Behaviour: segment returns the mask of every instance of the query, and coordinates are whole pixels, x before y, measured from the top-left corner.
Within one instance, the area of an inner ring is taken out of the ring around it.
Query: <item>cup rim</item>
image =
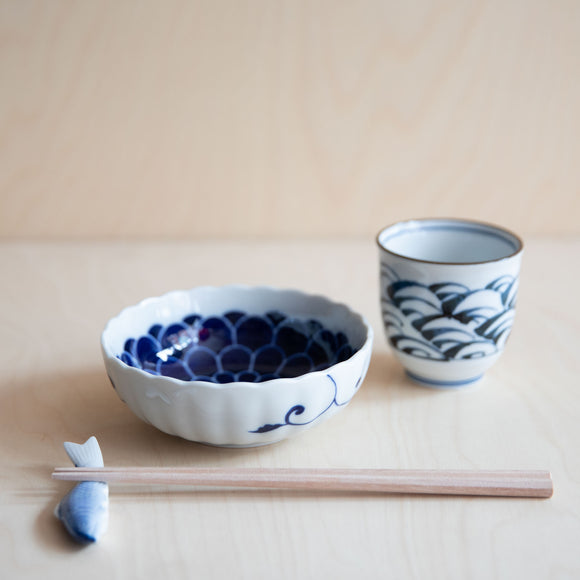
[[[418,218],[398,221],[384,227],[379,231],[375,238],[377,244],[380,250],[396,257],[418,263],[435,264],[447,266],[463,266],[493,263],[512,258],[523,252],[524,247],[524,243],[521,237],[512,231],[504,227],[488,222],[464,218],[454,218],[437,217],[433,218]],[[482,226],[511,237],[516,242],[517,247],[512,253],[496,258],[486,260],[470,261],[447,261],[431,260],[411,257],[394,251],[387,248],[381,243],[380,238],[384,232],[397,226],[407,226],[418,223],[426,223],[429,222],[452,222],[456,224],[463,224],[475,226]]]

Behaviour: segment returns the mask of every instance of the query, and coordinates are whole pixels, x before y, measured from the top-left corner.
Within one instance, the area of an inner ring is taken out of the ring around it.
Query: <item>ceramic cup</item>
[[[395,355],[413,380],[429,386],[454,387],[477,382],[502,353],[513,323],[523,242],[517,235],[497,226],[463,219],[421,219],[397,223],[385,228],[377,236],[380,255],[380,298],[385,331]]]

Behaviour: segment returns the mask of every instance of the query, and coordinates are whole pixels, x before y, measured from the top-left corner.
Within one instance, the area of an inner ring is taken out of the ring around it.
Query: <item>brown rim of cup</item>
[[[524,243],[521,237],[510,230],[501,226],[487,222],[464,218],[451,218],[437,217],[435,218],[420,218],[396,221],[381,229],[375,237],[376,242],[380,250],[399,258],[420,263],[435,264],[450,266],[457,265],[472,265],[492,263],[512,258],[516,256],[524,250]],[[386,231],[398,225],[408,224],[412,222],[453,222],[457,224],[462,224],[478,226],[482,226],[502,233],[513,238],[517,245],[517,249],[513,253],[497,258],[472,262],[446,262],[434,260],[426,260],[407,256],[388,249],[380,242],[380,236]]]

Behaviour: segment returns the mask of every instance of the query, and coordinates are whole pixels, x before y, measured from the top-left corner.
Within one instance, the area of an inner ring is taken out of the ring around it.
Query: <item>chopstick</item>
[[[53,479],[72,481],[98,481],[111,483],[176,485],[314,490],[329,491],[376,492],[410,494],[427,494],[547,498],[553,495],[552,475],[547,471],[462,471],[367,469],[294,468],[242,468],[140,467],[81,468],[73,467],[57,467],[52,474]]]

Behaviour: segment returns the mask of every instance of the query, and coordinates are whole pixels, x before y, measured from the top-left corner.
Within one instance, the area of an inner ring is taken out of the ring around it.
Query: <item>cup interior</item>
[[[514,234],[502,228],[492,225],[464,220],[438,219],[427,219],[402,222],[386,228],[379,233],[377,240],[380,247],[389,252],[405,258],[435,263],[464,264],[479,263],[503,259],[517,254],[523,247],[521,240]]]

